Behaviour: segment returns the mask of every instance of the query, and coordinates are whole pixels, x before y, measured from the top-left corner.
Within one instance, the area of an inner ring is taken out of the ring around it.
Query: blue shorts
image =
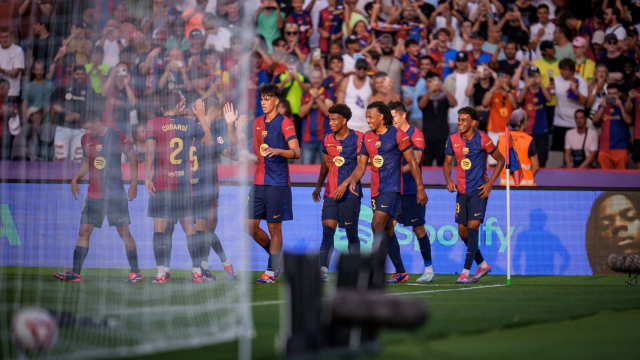
[[[488,199],[483,199],[481,198],[479,189],[476,189],[471,192],[466,194],[457,193],[456,200],[456,223],[466,226],[469,220],[478,220],[482,223],[485,215]]]
[[[174,190],[158,190],[155,192],[155,196],[151,195],[149,197],[148,216],[154,218],[177,220],[193,216],[193,199],[189,189],[178,189]]]
[[[219,200],[217,196],[197,196],[193,198],[195,215],[195,219],[202,219],[210,221],[218,221],[218,206]]]
[[[106,215],[110,226],[123,227],[131,224],[128,208],[128,199],[124,191],[120,197],[107,199],[99,199],[87,197],[83,205],[81,216],[81,224],[90,224],[97,228],[101,228]]]
[[[398,223],[403,225],[407,227],[410,226],[417,226],[425,224],[425,220],[426,206],[420,205],[417,201],[417,194],[405,194],[401,196],[401,200],[400,204],[397,208],[395,219]]]
[[[395,217],[397,209],[400,205],[401,195],[397,192],[387,192],[378,194],[379,195],[371,199],[372,205],[372,211],[380,211],[388,214],[392,217]]]
[[[284,221],[293,220],[292,203],[292,197],[291,188],[287,186],[253,185],[249,193],[245,215],[247,219],[254,219],[265,220],[269,223],[278,223]]]
[[[345,198],[335,201],[332,197],[324,196],[323,199],[321,217],[322,220],[338,220],[340,228],[349,229],[354,229],[358,228],[359,215],[360,211],[361,201],[360,197]]]

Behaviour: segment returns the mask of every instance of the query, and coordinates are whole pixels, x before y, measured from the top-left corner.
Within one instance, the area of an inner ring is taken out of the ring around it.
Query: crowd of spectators
[[[640,77],[638,73],[640,5],[636,0],[179,0],[0,0],[0,156],[2,160],[50,161],[82,161],[80,118],[88,106],[102,114],[103,124],[122,130],[133,141],[140,160],[144,160],[144,123],[163,113],[155,98],[164,90],[179,90],[189,104],[200,98],[214,98],[220,103],[232,102],[249,116],[262,115],[256,88],[265,83],[276,83],[283,91],[279,111],[293,118],[301,144],[303,164],[320,162],[322,136],[327,132],[328,108],[334,103],[346,103],[352,110],[351,128],[366,132],[365,109],[371,101],[403,101],[408,109],[407,119],[425,133],[424,165],[443,165],[446,136],[457,129],[457,109],[471,105],[479,111],[478,127],[497,143],[514,111],[521,109],[527,116],[520,129],[531,136],[539,167],[626,169],[631,157],[640,162]]]

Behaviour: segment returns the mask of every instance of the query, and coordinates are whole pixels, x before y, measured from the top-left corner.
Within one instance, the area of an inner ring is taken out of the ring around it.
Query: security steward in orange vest
[[[523,179],[520,184],[522,186],[536,186],[534,178],[539,169],[538,154],[532,137],[523,131],[526,127],[527,119],[526,113],[520,109],[513,112],[507,124],[511,132],[515,147],[519,160],[521,166],[523,170]],[[505,149],[505,135],[503,132],[499,137],[497,148],[502,153]],[[500,186],[506,186],[506,169],[503,169],[500,175]],[[513,179],[510,180],[511,185],[515,185]]]

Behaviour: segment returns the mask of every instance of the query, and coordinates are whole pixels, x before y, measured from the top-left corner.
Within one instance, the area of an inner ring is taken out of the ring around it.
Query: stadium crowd
[[[52,161],[82,161],[80,116],[88,107],[101,114],[103,124],[122,130],[133,143],[139,161],[144,161],[145,122],[163,114],[156,97],[165,90],[179,90],[189,105],[198,99],[215,98],[219,104],[244,101],[248,117],[263,115],[256,89],[264,83],[276,83],[283,91],[279,112],[293,119],[302,148],[302,163],[318,163],[322,157],[322,138],[328,129],[328,108],[335,103],[346,103],[354,113],[348,127],[367,132],[365,109],[372,101],[401,101],[408,107],[410,123],[425,132],[424,165],[444,165],[447,134],[457,130],[457,109],[472,105],[480,114],[479,128],[497,144],[514,111],[520,108],[527,117],[509,126],[525,135],[515,138],[517,148],[525,145],[533,173],[543,167],[626,169],[631,159],[640,162],[640,81],[638,72],[640,7],[637,0],[374,0],[83,0],[4,0],[0,2],[0,154],[1,160]],[[246,34],[247,23],[255,24],[255,34]]]

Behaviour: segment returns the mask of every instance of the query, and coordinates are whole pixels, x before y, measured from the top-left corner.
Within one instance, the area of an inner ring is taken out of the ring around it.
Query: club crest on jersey
[[[100,170],[104,168],[106,164],[106,159],[101,156],[99,156],[95,158],[94,162],[94,166],[98,169]]]
[[[261,135],[262,135],[263,138],[266,138],[267,134],[267,131],[262,131]]]
[[[463,153],[463,154],[467,155],[469,152],[469,148],[465,147],[464,147],[462,151]]]
[[[467,158],[461,160],[461,166],[464,170],[468,170],[470,169],[472,164],[470,160]]]
[[[336,150],[339,154],[340,153],[343,151],[343,147],[341,145],[337,145],[339,146],[336,146]]]
[[[217,142],[220,144],[224,144],[224,141],[220,135],[217,139]]]
[[[373,165],[378,168],[379,168],[383,165],[384,161],[383,157],[379,155],[375,155],[373,159]]]
[[[377,148],[380,148],[381,145],[381,141],[377,141],[375,144],[376,149]]]
[[[344,158],[340,156],[336,156],[335,158],[334,156],[333,162],[337,167],[341,167],[345,162]]]
[[[96,151],[101,151],[102,149],[102,144],[98,144],[97,146],[96,144]]]

